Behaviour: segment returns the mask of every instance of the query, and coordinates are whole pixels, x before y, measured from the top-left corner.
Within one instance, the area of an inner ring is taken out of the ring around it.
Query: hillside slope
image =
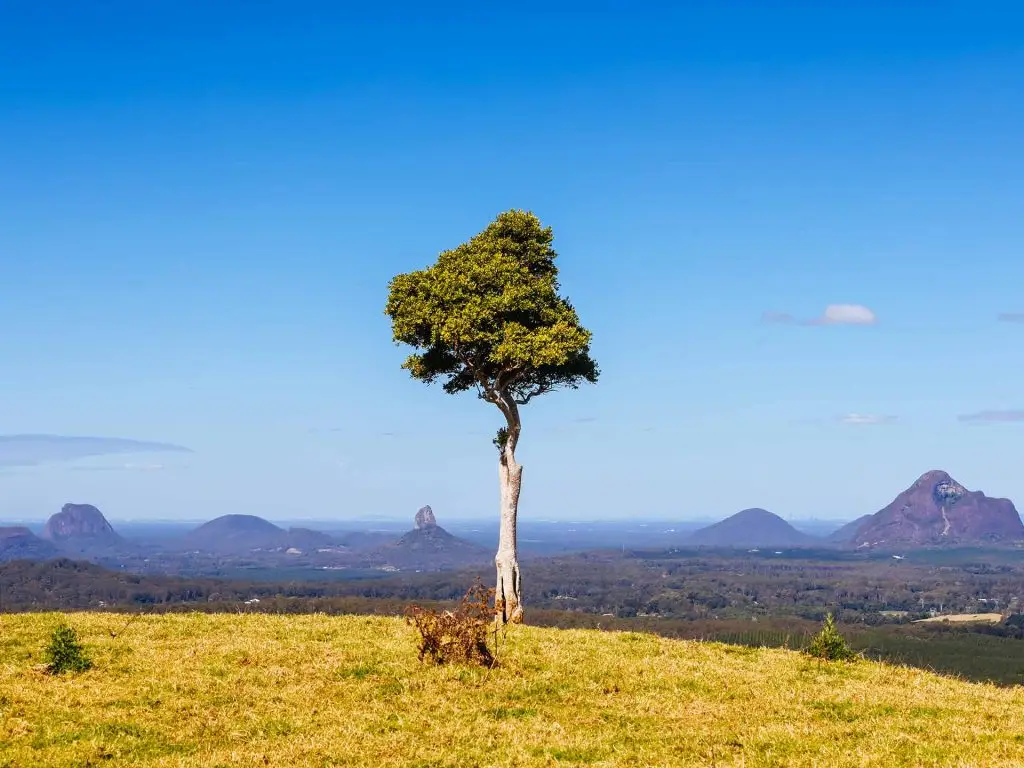
[[[869,522],[874,516],[871,512],[843,525],[825,538],[826,542],[840,545],[844,545],[855,539],[857,532]]]
[[[53,614],[0,615],[0,765],[210,766],[214,765],[519,766],[547,765],[664,766],[697,765],[791,766],[1004,765],[1024,762],[1024,691],[956,681],[923,672],[863,662],[852,665],[820,664],[796,653],[669,640],[647,635],[515,628],[500,649],[501,668],[491,670],[425,666],[416,661],[413,631],[396,618],[185,614],[143,617],[126,628],[123,615],[74,613],[70,619],[94,654],[97,668],[78,677],[52,678],[33,669],[47,636],[59,618]]]
[[[743,510],[716,523],[693,532],[686,540],[686,545],[735,548],[760,547],[805,547],[820,543],[820,540],[799,531],[782,518],[764,509],[753,508]]]
[[[201,525],[184,536],[182,542],[186,548],[200,551],[230,554],[243,554],[258,548],[279,548],[286,545],[287,535],[285,530],[260,517],[244,514],[228,514],[216,518]]]
[[[25,526],[5,526],[0,528],[0,562],[11,560],[24,559],[43,560],[55,557],[59,554],[59,550],[50,542],[36,536]]]

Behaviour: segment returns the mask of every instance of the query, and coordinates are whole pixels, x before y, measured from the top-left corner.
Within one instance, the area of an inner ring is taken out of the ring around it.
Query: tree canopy
[[[395,276],[390,283],[386,314],[391,318],[394,340],[417,349],[402,365],[416,378],[429,384],[439,380],[450,395],[475,388],[480,397],[501,407],[507,397],[520,406],[537,396],[562,388],[577,388],[583,382],[595,383],[600,372],[588,349],[592,333],[583,327],[570,301],[560,295],[552,231],[530,212],[514,210],[502,213],[480,233],[458,247],[441,253],[434,265],[421,270]]]

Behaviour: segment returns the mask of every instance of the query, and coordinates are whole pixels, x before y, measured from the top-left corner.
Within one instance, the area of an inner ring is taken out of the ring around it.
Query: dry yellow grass
[[[972,614],[952,614],[936,616],[915,621],[914,623],[930,623],[941,622],[964,623],[982,622],[983,623],[999,623],[1003,618],[1001,614],[997,613],[976,613]]]
[[[116,639],[109,633],[124,626],[124,616],[79,613],[70,617],[94,657],[96,668],[78,676],[50,677],[34,669],[58,615],[0,615],[0,766],[355,766],[522,766],[545,765],[663,766],[769,766],[1024,765],[1024,693],[866,662],[849,665],[820,663],[793,652],[675,641],[644,635],[515,627],[499,654],[504,666],[495,670],[432,667],[417,663],[414,633],[399,620],[390,618],[192,614],[142,618]]]

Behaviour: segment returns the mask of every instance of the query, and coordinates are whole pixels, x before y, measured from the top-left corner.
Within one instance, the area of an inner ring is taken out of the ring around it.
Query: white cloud
[[[877,318],[874,312],[865,306],[857,304],[833,304],[827,306],[820,320],[823,324],[871,325],[877,323]]]
[[[785,312],[769,311],[762,313],[762,322],[776,324],[794,324],[808,326],[841,325],[872,325],[877,323],[877,316],[872,310],[865,306],[858,304],[831,304],[827,306],[819,317],[807,320],[798,320],[794,315]]]
[[[897,417],[889,415],[867,414],[850,413],[840,417],[839,421],[844,424],[851,425],[884,425],[891,424],[897,421]]]

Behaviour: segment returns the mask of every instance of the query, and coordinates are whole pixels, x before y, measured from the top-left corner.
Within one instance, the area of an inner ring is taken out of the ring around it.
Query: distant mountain
[[[764,509],[753,508],[743,510],[719,522],[694,532],[684,540],[687,545],[739,548],[768,547],[804,547],[819,544],[820,540],[799,531],[780,517]]]
[[[857,532],[873,515],[869,513],[845,524],[827,536],[825,541],[832,544],[845,544],[851,541]]]
[[[433,511],[428,505],[418,511],[415,517],[415,527],[400,537],[396,542],[372,550],[368,555],[372,560],[404,570],[439,570],[486,563],[494,556],[490,551],[474,543],[454,536],[437,524]]]
[[[896,497],[892,503],[873,515],[852,536],[848,544],[861,548],[900,548],[942,545],[981,545],[1024,541],[1024,525],[1012,502],[1007,499],[987,497],[982,491],[968,491],[943,470],[932,470],[924,474],[911,486]]]
[[[184,549],[223,555],[250,555],[254,550],[269,551],[279,551],[298,550],[301,554],[324,548],[338,549],[342,546],[329,534],[308,528],[294,527],[286,530],[260,517],[241,514],[228,514],[207,522],[187,534],[182,541]]]
[[[15,526],[0,527],[0,561],[22,560],[45,560],[59,556],[60,552],[52,543],[36,536],[27,527]]]
[[[396,541],[393,534],[377,531],[349,531],[336,534],[334,538],[338,544],[347,548],[354,552],[367,552]]]
[[[291,527],[286,534],[286,541],[288,546],[304,551],[325,548],[338,547],[338,542],[330,535],[320,531],[302,527]]]
[[[244,554],[256,549],[276,549],[288,546],[287,531],[258,516],[239,514],[228,514],[205,523],[187,534],[182,541],[186,549],[223,554]]]
[[[89,504],[78,504],[68,503],[63,506],[60,512],[51,516],[45,524],[42,534],[42,538],[52,543],[65,553],[93,554],[122,548],[127,544],[115,531],[98,508]]]

